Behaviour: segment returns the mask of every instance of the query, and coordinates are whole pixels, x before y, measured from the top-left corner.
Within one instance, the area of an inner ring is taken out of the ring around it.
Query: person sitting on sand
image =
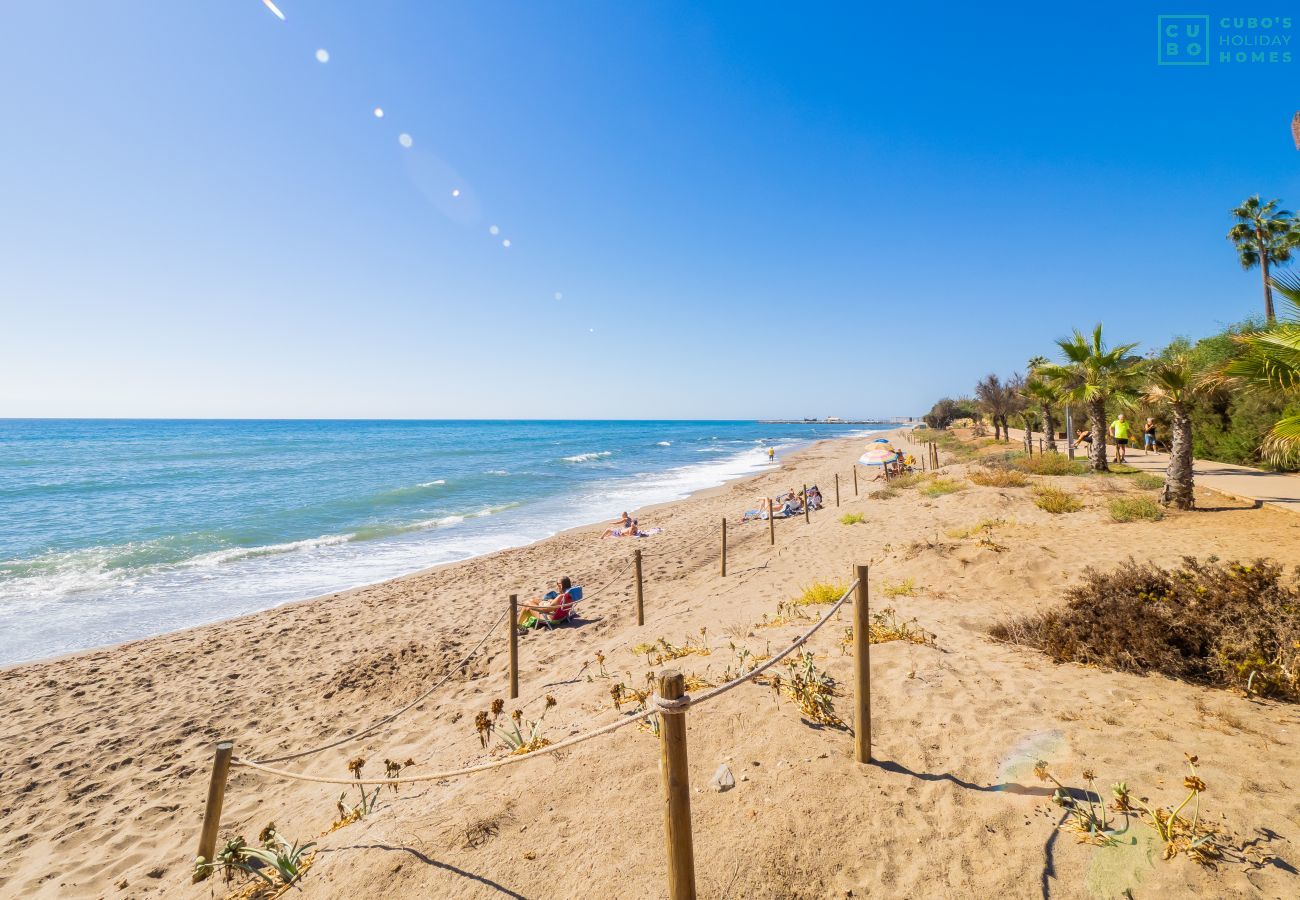
[[[565,575],[555,584],[556,590],[521,606],[520,616],[517,624],[523,628],[535,627],[546,622],[555,623],[565,621],[572,612],[573,601],[569,593],[572,587],[571,579]]]
[[[602,534],[602,538],[616,537],[639,537],[643,535],[638,526],[638,520],[634,519],[629,519],[627,527],[621,528],[609,528]]]
[[[624,511],[621,515],[620,519],[614,520],[611,524],[614,526],[622,528],[627,528],[631,526],[633,521],[627,511]]]

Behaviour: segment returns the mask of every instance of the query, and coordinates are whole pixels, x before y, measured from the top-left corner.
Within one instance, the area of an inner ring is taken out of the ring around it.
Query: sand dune
[[[310,746],[366,725],[414,697],[469,651],[513,591],[529,595],[564,573],[594,592],[578,626],[522,639],[520,709],[534,719],[550,693],[559,703],[545,718],[553,741],[617,719],[608,692],[616,680],[640,686],[651,666],[631,648],[662,636],[677,644],[699,635],[713,650],[672,664],[716,681],[738,663],[730,642],[761,654],[801,633],[807,622],[762,629],[755,624],[813,580],[847,580],[853,563],[872,563],[873,606],[894,608],[936,634],[936,647],[897,642],[872,647],[875,765],[854,765],[849,733],[808,723],[768,688],[748,685],[688,714],[698,887],[705,897],[990,896],[1298,896],[1300,889],[1300,773],[1297,708],[1165,679],[1054,665],[1036,652],[992,642],[985,630],[998,619],[1057,603],[1086,565],[1110,565],[1132,556],[1168,564],[1187,554],[1300,562],[1300,517],[1206,493],[1202,510],[1151,523],[1111,525],[1100,507],[1117,486],[1109,480],[1072,479],[1089,504],[1083,512],[1054,517],[1031,505],[1027,490],[974,487],[931,499],[910,491],[888,500],[853,495],[849,473],[863,441],[826,441],[784,462],[782,469],[638,514],[665,532],[635,543],[645,554],[647,624],[636,628],[627,563],[634,544],[581,528],[533,545],[207,627],[0,672],[0,895],[18,897],[209,896],[221,886],[189,884],[213,739],[234,738],[237,752],[261,757]],[[304,897],[666,896],[657,740],[634,728],[565,751],[473,777],[386,791],[372,816],[326,836],[301,890]],[[1183,752],[1200,755],[1207,816],[1278,861],[1206,870],[1182,857],[1166,862],[1145,838],[1128,847],[1095,848],[1056,828],[1061,813],[1031,769],[1043,758],[1071,785],[1091,766],[1103,784],[1123,780],[1157,803],[1181,800]],[[373,736],[284,766],[339,777],[358,753],[374,775],[385,757],[416,760],[415,773],[485,761],[474,718],[506,690],[506,631],[498,627],[484,654],[421,705]],[[223,831],[253,836],[270,820],[289,836],[316,839],[333,821],[338,790],[235,770],[228,789]],[[769,548],[766,523],[735,524],[759,494],[819,482],[831,509],[777,525],[777,547]],[[853,661],[840,650],[844,613],[812,641],[818,664],[847,682]],[[947,533],[995,516],[1012,522],[997,531],[998,551]],[[731,521],[729,577],[717,575],[717,531],[722,516]],[[830,475],[841,474],[842,509],[865,514],[865,524],[840,525]],[[724,761],[736,775],[736,789],[716,794],[706,782]],[[916,593],[887,599],[883,590],[911,578]],[[599,677],[597,651],[611,677]]]

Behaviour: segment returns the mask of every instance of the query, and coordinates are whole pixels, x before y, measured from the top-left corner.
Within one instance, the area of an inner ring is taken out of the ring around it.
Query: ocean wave
[[[655,445],[660,446],[671,446],[673,442],[669,441],[660,441]]]
[[[562,458],[563,461],[574,463],[579,463],[612,456],[612,451],[601,451],[579,454]]]
[[[437,479],[437,480],[421,483],[417,487],[426,488],[437,486],[446,485],[446,479]]]

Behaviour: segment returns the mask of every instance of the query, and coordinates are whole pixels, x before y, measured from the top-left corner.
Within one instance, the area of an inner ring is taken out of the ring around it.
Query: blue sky
[[[1112,338],[1158,345],[1177,333],[1197,337],[1261,309],[1258,273],[1242,273],[1226,240],[1229,208],[1256,191],[1300,206],[1300,158],[1289,136],[1300,63],[1157,67],[1156,14],[1189,10],[1109,4],[1054,10],[1041,4],[975,5],[549,2],[279,2],[283,23],[258,0],[7,4],[0,23],[0,415],[216,417],[728,417],[918,413],[991,371],[1007,374],[1070,329],[1102,320]],[[1195,14],[1268,15],[1241,3],[1201,5]]]

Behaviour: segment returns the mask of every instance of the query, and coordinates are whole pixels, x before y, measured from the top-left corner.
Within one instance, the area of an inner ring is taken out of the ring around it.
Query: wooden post
[[[805,483],[803,487],[803,504],[806,524],[810,521],[810,505],[807,484]]]
[[[858,475],[856,462],[853,467],[854,497],[858,496]]]
[[[835,473],[834,478],[835,491],[836,503],[836,507],[839,508],[840,504],[840,491],[839,486],[838,473]]]
[[[725,516],[721,519],[721,553],[720,557],[721,561],[721,577],[726,577],[727,538],[727,522]]]
[[[871,759],[870,662],[869,664],[870,630],[868,579],[869,566],[857,565],[854,570],[857,583],[853,614],[854,631],[855,716],[854,720],[855,760],[860,763],[869,763]]]
[[[643,590],[642,567],[642,553],[639,547],[634,552],[637,622],[638,626],[644,626],[644,605]]]
[[[769,526],[769,531],[770,545],[774,545],[775,541],[774,520],[774,513],[773,504],[771,498],[767,498],[767,507]]]
[[[233,750],[233,741],[222,741],[215,744],[215,753],[201,831],[198,853],[209,866],[213,864],[225,791]],[[211,872],[211,868],[204,870],[196,870],[193,877],[194,882],[202,880]]]
[[[511,594],[509,598],[510,611],[508,624],[509,630],[509,668],[510,686],[509,697],[513,699],[517,698],[519,685],[518,672],[518,636],[519,626],[518,599],[516,594]]]
[[[664,792],[664,815],[668,868],[669,900],[692,900],[696,898],[691,820],[685,713],[660,713],[661,763],[661,776]],[[665,700],[677,700],[684,695],[684,680],[681,672],[671,670],[660,673],[658,684],[659,696]]]

